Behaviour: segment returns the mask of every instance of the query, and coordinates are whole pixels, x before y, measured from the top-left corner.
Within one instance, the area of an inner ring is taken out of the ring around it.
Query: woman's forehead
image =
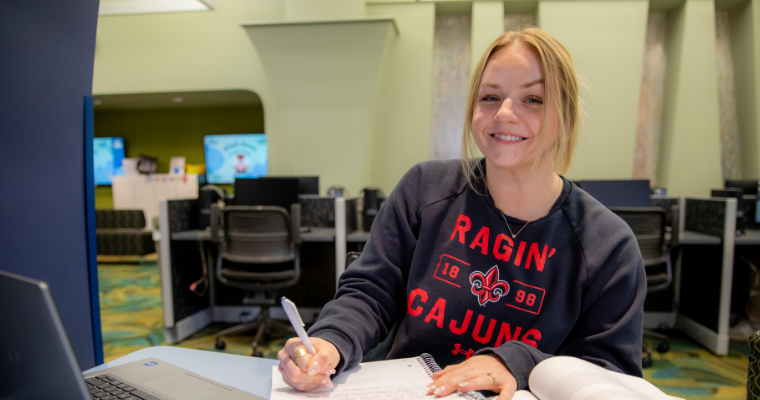
[[[483,78],[481,81],[481,86],[493,86],[493,84],[500,84],[511,83],[522,85],[531,82],[542,81],[544,77],[540,60],[538,56],[532,50],[521,44],[517,43],[502,48],[493,53],[490,57],[483,72]]]

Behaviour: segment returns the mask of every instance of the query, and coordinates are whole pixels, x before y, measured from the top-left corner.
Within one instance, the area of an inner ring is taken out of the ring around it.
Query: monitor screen
[[[758,191],[758,180],[754,179],[755,180],[726,180],[724,187],[727,188],[736,188],[741,189],[743,194],[748,195],[756,195]]]
[[[265,134],[231,134],[227,135],[212,135],[204,136],[204,143],[207,181],[209,184],[234,183],[235,178],[255,178],[267,175],[267,143]]]
[[[265,179],[275,178],[294,178],[299,180],[299,189],[298,194],[319,195],[319,177],[317,176],[290,177],[284,176],[280,177],[261,177]]]
[[[650,184],[649,180],[612,180],[608,181],[596,180],[583,180],[580,187],[606,207],[651,207],[650,192]]]
[[[122,167],[122,161],[125,156],[124,143],[123,138],[119,137],[95,137],[93,145],[93,154],[94,180],[96,185],[108,185],[112,184],[111,176],[121,176],[125,174]]]
[[[252,206],[260,205],[267,206],[278,206],[290,211],[290,206],[295,203],[299,202],[299,178],[267,178],[265,179],[236,179],[234,183],[235,205]]]

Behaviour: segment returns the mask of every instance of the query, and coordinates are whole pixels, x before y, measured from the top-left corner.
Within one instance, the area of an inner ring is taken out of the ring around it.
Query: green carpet
[[[163,318],[159,271],[155,261],[144,264],[102,264],[98,266],[104,354],[105,361],[109,361],[146,347],[165,344],[163,333]],[[665,354],[653,354],[653,367],[644,370],[644,377],[668,394],[690,400],[744,400],[746,396],[747,364],[747,344],[742,342],[732,342],[729,356],[715,356],[678,332],[671,332],[671,350]],[[180,347],[215,351],[213,334],[232,324],[213,324],[176,345]],[[224,352],[241,355],[250,355],[253,334],[227,337]],[[266,358],[276,358],[276,353],[293,334],[284,332],[274,332],[267,346],[259,348]]]

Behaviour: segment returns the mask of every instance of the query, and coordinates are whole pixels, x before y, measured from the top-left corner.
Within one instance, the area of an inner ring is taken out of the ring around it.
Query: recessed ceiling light
[[[93,104],[96,105],[101,105],[102,103],[102,101],[100,100],[95,99],[94,101],[93,99]]]
[[[181,97],[173,97],[172,100],[172,102],[179,103],[183,102],[184,99]]]

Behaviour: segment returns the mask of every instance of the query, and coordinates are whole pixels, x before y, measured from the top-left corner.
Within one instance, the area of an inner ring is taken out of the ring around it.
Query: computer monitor
[[[758,195],[758,179],[753,180],[726,180],[724,187],[727,188],[737,188],[742,190],[742,194],[747,195]]]
[[[124,176],[124,171],[122,165],[122,161],[125,157],[124,140],[120,137],[95,137],[93,144],[93,156],[94,180],[96,185],[111,185],[112,181],[111,176]]]
[[[291,205],[299,202],[299,178],[271,178],[263,179],[249,179],[243,178],[235,179],[234,183],[235,205],[268,205],[279,206],[289,211]]]
[[[213,184],[233,183],[236,178],[255,178],[267,175],[267,140],[265,134],[228,134],[224,135],[210,135],[204,136],[204,145],[207,182]]]
[[[317,176],[300,177],[288,176],[284,176],[282,177],[262,177],[259,179],[282,178],[295,178],[299,180],[299,194],[319,195],[319,177]]]
[[[649,180],[583,180],[580,187],[605,206],[608,207],[651,207],[650,192],[650,185]]]

